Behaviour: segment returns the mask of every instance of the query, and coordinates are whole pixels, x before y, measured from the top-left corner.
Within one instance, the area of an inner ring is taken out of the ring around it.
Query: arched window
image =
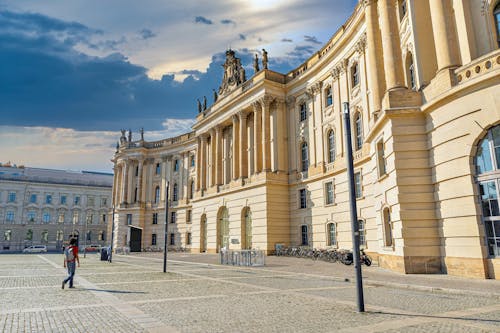
[[[496,6],[493,12],[494,17],[497,36],[497,41],[499,49],[500,47],[500,1]]]
[[[253,245],[252,242],[252,216],[251,211],[249,207],[244,207],[243,210],[241,227],[242,249],[251,249]]]
[[[308,146],[307,142],[303,142],[301,146],[301,171],[304,172],[308,171],[309,162],[308,155]]]
[[[330,86],[325,89],[325,105],[328,106],[332,105],[333,101],[332,91],[332,87]]]
[[[174,201],[178,201],[178,186],[176,182],[173,186],[173,196],[172,200]]]
[[[306,225],[302,225],[301,228],[301,245],[303,246],[307,246],[309,245],[308,232],[308,226]]]
[[[328,163],[330,163],[334,162],[336,153],[335,150],[335,134],[333,130],[330,130],[328,133]]]
[[[407,82],[408,87],[413,90],[416,90],[416,80],[415,71],[412,53],[408,52],[406,59]]]
[[[496,257],[500,257],[500,212],[498,200],[500,195],[499,191],[500,185],[500,124],[489,130],[484,138],[479,142],[475,159],[476,169],[476,173],[479,185],[480,202],[482,207],[482,214],[486,233],[489,255]]]
[[[335,223],[329,223],[327,226],[327,245],[330,246],[337,246],[336,227]]]
[[[354,117],[355,131],[355,150],[357,150],[361,149],[363,144],[362,125],[362,121],[360,112],[357,112]]]
[[[383,209],[383,221],[384,241],[384,246],[388,247],[393,246],[392,226],[391,224],[390,211],[388,207],[387,207]]]
[[[160,187],[158,186],[156,186],[155,191],[154,203],[157,204],[159,203],[160,199]]]
[[[351,77],[352,87],[354,87],[358,85],[359,83],[359,66],[357,62],[356,62],[352,65],[351,70]]]
[[[307,118],[307,108],[305,103],[301,103],[300,106],[300,120],[301,122],[306,120]]]

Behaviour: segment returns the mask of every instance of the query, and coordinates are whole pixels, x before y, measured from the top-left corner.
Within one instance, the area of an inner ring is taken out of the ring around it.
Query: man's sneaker
[[[70,286],[69,288],[76,288],[74,286]]]
[[[65,287],[65,283],[63,280],[61,288],[64,289]]]

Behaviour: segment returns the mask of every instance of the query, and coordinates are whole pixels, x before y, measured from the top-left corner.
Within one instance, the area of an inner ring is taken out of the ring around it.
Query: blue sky
[[[285,73],[297,66],[321,47],[352,13],[357,0],[254,0],[189,1],[129,0],[4,0],[0,6],[0,162],[10,161],[31,166],[66,169],[110,171],[114,146],[121,128],[130,128],[135,132],[144,127],[146,140],[156,140],[188,131],[197,113],[196,99],[206,95],[211,102],[212,90],[220,85],[225,50],[230,47],[236,51],[247,71],[247,77],[252,75],[252,56],[263,48],[269,52],[269,69]]]

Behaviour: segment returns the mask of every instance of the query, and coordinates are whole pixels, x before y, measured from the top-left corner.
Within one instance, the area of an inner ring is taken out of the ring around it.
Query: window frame
[[[330,180],[324,182],[324,184],[323,189],[324,187],[324,196],[325,200],[324,201],[325,206],[335,205],[335,195],[334,188],[335,188],[333,179]],[[330,185],[331,187],[331,191],[328,190],[328,186]],[[331,200],[330,199],[331,196]]]
[[[359,63],[358,61],[357,61],[353,63],[351,67],[351,87],[354,88],[359,86],[360,82]]]
[[[7,202],[11,203],[16,202],[17,196],[16,192],[9,192],[8,194],[8,198]]]
[[[307,113],[307,106],[306,102],[301,102],[299,105],[299,122],[303,122],[307,120],[308,116]]]
[[[302,224],[300,227],[301,242],[301,246],[309,246],[309,226],[306,224]]]
[[[362,174],[361,170],[359,170],[354,172],[354,180],[355,198],[358,199],[362,199],[363,197],[363,189],[362,178]]]
[[[328,163],[332,163],[335,161],[336,155],[336,146],[335,148],[336,143],[335,136],[335,132],[333,129],[329,129],[327,133],[327,159]]]
[[[377,165],[377,171],[378,179],[380,179],[387,175],[387,161],[385,153],[385,145],[383,137],[380,138],[380,139],[376,141],[376,153],[377,161],[376,159]]]
[[[307,190],[306,188],[302,188],[298,190],[299,194],[299,198],[298,202],[299,206],[299,209],[306,209],[307,207]]]
[[[328,222],[327,225],[327,246],[336,247],[338,246],[337,233],[337,226],[335,222]],[[333,233],[332,230],[332,226],[333,228]],[[333,234],[333,238],[332,236]]]
[[[325,89],[325,107],[329,107],[333,105],[333,90],[331,85]]]
[[[153,212],[152,215],[152,223],[153,225],[157,225],[158,223],[158,214],[157,212]]]
[[[355,149],[356,151],[361,149],[363,145],[363,125],[361,112],[357,111],[355,113],[353,118],[355,138]]]
[[[308,171],[309,163],[309,154],[308,143],[305,141],[303,141],[300,146],[301,166],[300,167],[301,172],[306,172]]]

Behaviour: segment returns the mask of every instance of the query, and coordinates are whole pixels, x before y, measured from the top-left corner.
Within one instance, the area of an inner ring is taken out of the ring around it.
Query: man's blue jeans
[[[76,263],[74,262],[67,262],[68,277],[64,280],[64,283],[67,283],[69,280],[69,286],[70,288],[73,287],[73,278],[75,273],[76,267]]]

